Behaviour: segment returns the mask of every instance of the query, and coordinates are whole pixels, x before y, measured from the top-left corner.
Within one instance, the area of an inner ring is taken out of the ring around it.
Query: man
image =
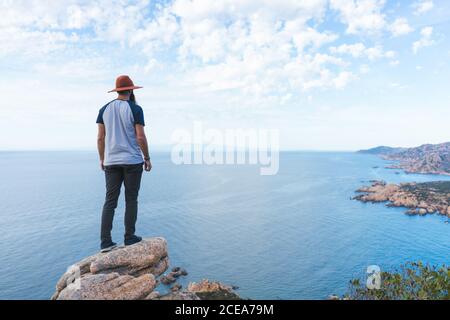
[[[135,225],[137,217],[137,201],[143,169],[150,171],[152,167],[149,155],[147,139],[144,130],[145,122],[142,108],[136,104],[133,90],[143,88],[135,85],[128,76],[124,75],[116,78],[116,88],[108,92],[118,92],[118,97],[100,109],[97,120],[98,128],[98,135],[97,144],[101,169],[105,171],[106,189],[106,197],[102,212],[101,225],[101,252],[112,250],[117,245],[112,241],[111,234],[114,214],[117,204],[122,184],[125,186],[125,194],[126,208],[124,221],[125,225],[124,244],[131,245],[141,241],[141,237],[135,235]]]

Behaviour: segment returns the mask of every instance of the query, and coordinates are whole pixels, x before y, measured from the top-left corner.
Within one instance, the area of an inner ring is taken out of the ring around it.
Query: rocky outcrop
[[[134,245],[126,247],[120,247],[106,253],[98,253],[83,260],[71,266],[58,282],[56,286],[56,291],[52,299],[68,300],[117,299],[129,299],[133,300],[145,298],[154,290],[157,284],[156,277],[165,272],[169,265],[166,239],[161,238],[146,239]]]
[[[361,194],[352,198],[364,202],[387,202],[388,206],[409,208],[406,213],[410,215],[424,215],[436,213],[450,217],[450,181],[442,181],[421,183],[388,184],[383,181],[373,181],[371,186],[361,188],[355,191]]]
[[[176,290],[173,292],[158,298],[160,300],[241,300],[241,298],[234,292],[233,287],[226,285],[216,281],[212,281],[205,279],[197,283],[194,282],[189,284],[187,289],[183,291]]]
[[[234,293],[232,288],[217,282],[204,280],[198,284],[190,283],[187,289],[183,291],[180,284],[174,283],[179,277],[187,275],[187,271],[178,267],[173,268],[167,275],[161,276],[169,267],[169,259],[166,239],[160,237],[156,237],[143,240],[136,244],[125,247],[119,247],[107,253],[98,253],[82,260],[69,267],[56,284],[56,290],[51,299],[56,300],[148,300],[156,299],[165,300],[193,300],[214,299],[217,295],[225,299],[233,299],[240,297]],[[171,286],[169,293],[162,295],[154,289],[161,283]]]
[[[212,282],[206,279],[205,279],[198,283],[190,283],[186,291],[194,293],[203,300],[240,300],[241,298],[233,291],[233,287],[223,284],[219,282]]]
[[[188,274],[186,270],[179,267],[174,267],[170,273],[161,277],[161,282],[164,284],[168,284],[166,285],[173,283],[181,276],[185,276]]]

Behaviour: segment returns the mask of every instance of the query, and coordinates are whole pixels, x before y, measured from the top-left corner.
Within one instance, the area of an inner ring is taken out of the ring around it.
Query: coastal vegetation
[[[380,272],[381,280],[379,289],[369,289],[366,284],[366,281],[362,279],[355,279],[350,282],[349,290],[343,299],[360,300],[446,300],[450,299],[450,267],[444,265],[440,266],[435,266],[427,265],[419,261],[420,262],[410,262],[391,272]]]

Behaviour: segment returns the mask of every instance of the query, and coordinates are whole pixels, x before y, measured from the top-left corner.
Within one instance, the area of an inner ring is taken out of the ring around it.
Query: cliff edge
[[[220,299],[240,299],[231,287],[218,282],[210,281],[205,279],[198,283],[190,283],[187,289],[182,290],[180,284],[175,283],[178,277],[187,275],[186,271],[178,267],[173,268],[167,275],[162,275],[169,269],[169,260],[166,239],[159,237],[145,239],[134,245],[116,248],[106,253],[98,253],[82,260],[69,267],[56,284],[56,290],[51,299],[56,300],[148,300],[156,299],[167,300],[197,300]],[[163,295],[154,290],[161,282],[166,285],[173,284],[168,293]]]

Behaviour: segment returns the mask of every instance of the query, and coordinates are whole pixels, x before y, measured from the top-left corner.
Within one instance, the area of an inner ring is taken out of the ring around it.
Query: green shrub
[[[344,297],[344,299],[367,300],[450,300],[450,267],[444,266],[433,266],[425,265],[421,262],[409,262],[393,272],[381,272],[381,285],[380,289],[368,289],[366,286],[366,281],[361,279],[355,279],[351,281],[348,293]]]

